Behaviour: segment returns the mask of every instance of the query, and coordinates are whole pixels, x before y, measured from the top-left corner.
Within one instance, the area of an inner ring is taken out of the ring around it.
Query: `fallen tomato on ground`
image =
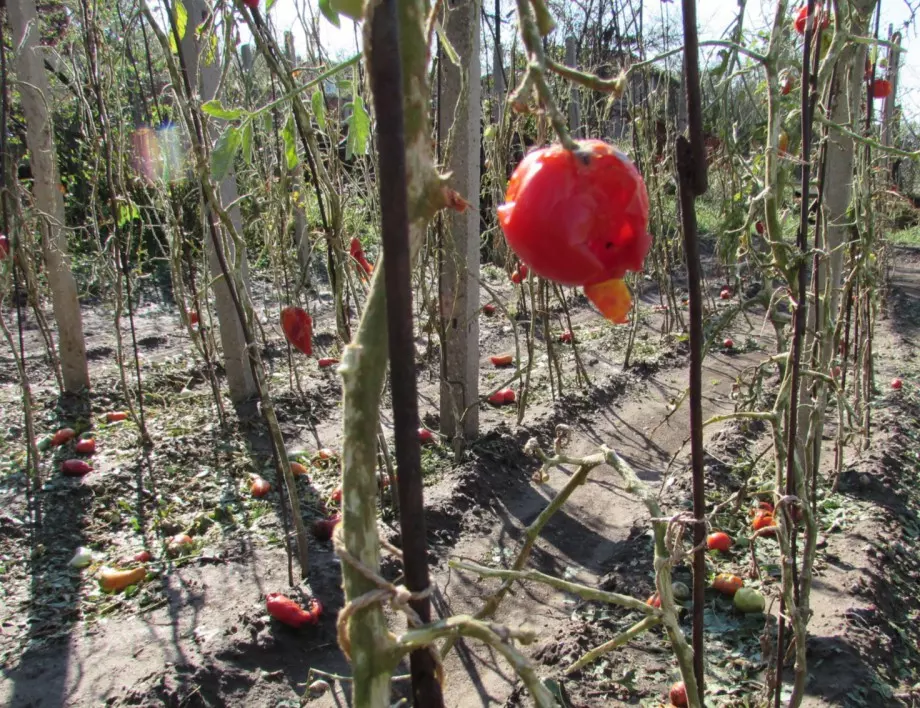
[[[142,566],[137,568],[126,570],[119,570],[108,567],[104,567],[100,570],[99,579],[100,587],[107,592],[118,592],[132,585],[135,585],[142,581],[146,578],[146,569]]]
[[[302,464],[298,462],[291,462],[290,465],[291,471],[294,476],[307,476],[308,472],[307,468]]]
[[[497,367],[501,367],[508,366],[512,364],[514,360],[513,354],[503,354],[501,355],[495,355],[490,357],[490,360],[493,365]]]
[[[669,699],[672,705],[677,708],[681,708],[688,705],[688,699],[686,687],[683,681],[678,681],[672,685],[669,691]]]
[[[341,516],[337,514],[329,518],[323,519],[317,519],[313,524],[312,528],[313,536],[318,540],[323,541],[327,541],[331,539],[336,525],[341,521]]]
[[[139,552],[133,556],[133,561],[140,563],[144,563],[148,562],[152,559],[152,555],[148,550],[144,550]]]
[[[707,540],[707,546],[708,550],[715,550],[723,552],[727,552],[732,547],[732,539],[727,533],[719,531],[708,535]]]
[[[490,303],[488,303],[483,306],[482,310],[485,315],[490,316],[494,315],[496,311],[496,307]]]
[[[282,309],[280,317],[282,329],[288,342],[298,350],[308,356],[312,354],[312,319],[308,313],[299,307],[286,307]]]
[[[189,550],[194,543],[192,538],[187,534],[183,533],[179,533],[170,538],[167,543],[167,550],[172,555],[177,555],[182,552]]]
[[[50,441],[50,447],[57,447],[67,443],[76,436],[76,432],[71,428],[62,428],[55,432]]]
[[[723,347],[726,349],[730,350],[734,348],[734,343],[732,339],[730,338],[726,338],[723,343]]]
[[[335,358],[321,358],[317,360],[319,368],[328,368],[338,364],[339,360]]]
[[[743,580],[739,576],[726,573],[720,573],[715,576],[712,584],[712,588],[724,594],[733,596],[737,590],[743,587]]]
[[[421,444],[425,444],[433,442],[435,438],[434,433],[426,428],[418,428],[418,439]]]
[[[85,461],[77,459],[69,459],[62,462],[61,467],[62,472],[65,476],[76,477],[82,477],[93,471],[93,468]]]
[[[254,476],[251,482],[250,489],[252,496],[256,498],[261,498],[266,496],[270,492],[271,486],[269,482],[260,476]]]
[[[902,380],[899,378],[894,378],[891,382],[891,388],[895,390],[899,390],[902,388],[903,384]]]
[[[609,320],[624,323],[631,306],[631,297],[623,279],[627,271],[640,271],[651,244],[648,228],[649,201],[645,185],[633,163],[613,146],[598,140],[577,141],[577,150],[573,152],[558,144],[529,153],[514,171],[505,196],[505,204],[498,208],[499,221],[509,245],[522,261],[537,275],[564,285],[584,286],[586,295]]]
[[[559,338],[560,342],[565,344],[572,343],[574,339],[574,336],[571,330],[567,330],[561,334]]]
[[[279,593],[271,593],[266,596],[266,607],[271,617],[285,624],[295,628],[299,628],[307,624],[316,624],[322,611],[322,605],[316,598],[310,599],[310,609],[306,610],[293,600]]]
[[[129,413],[122,411],[114,411],[106,413],[106,419],[107,423],[121,422],[125,420],[129,417]]]
[[[95,440],[92,438],[78,440],[75,446],[75,451],[80,454],[88,454],[86,455],[94,454],[95,450]]]

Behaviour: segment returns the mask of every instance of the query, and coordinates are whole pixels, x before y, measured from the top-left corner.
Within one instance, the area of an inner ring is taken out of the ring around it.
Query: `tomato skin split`
[[[509,245],[525,265],[537,275],[564,285],[581,286],[622,278],[626,272],[640,270],[651,243],[648,227],[649,200],[645,184],[633,163],[611,145],[598,140],[578,141],[578,151],[572,152],[557,144],[528,154],[514,172],[508,186],[504,204],[498,208],[499,221]]]

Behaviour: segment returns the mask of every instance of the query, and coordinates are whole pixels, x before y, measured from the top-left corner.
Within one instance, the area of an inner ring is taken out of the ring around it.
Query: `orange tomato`
[[[508,366],[512,364],[514,360],[513,354],[508,354],[496,355],[490,357],[490,360],[493,365],[497,367]]]
[[[725,573],[720,573],[715,576],[712,584],[712,588],[726,595],[734,595],[736,591],[744,585],[742,578],[736,575]]]

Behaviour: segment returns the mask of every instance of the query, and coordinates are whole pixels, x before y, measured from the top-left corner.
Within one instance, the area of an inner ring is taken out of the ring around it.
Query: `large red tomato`
[[[873,88],[873,98],[878,99],[887,99],[892,93],[892,84],[888,80],[882,79],[876,79]]]
[[[290,343],[296,348],[308,356],[312,354],[312,318],[300,307],[285,307],[281,313],[281,323],[283,332]]]
[[[626,271],[639,271],[652,243],[647,230],[649,205],[645,184],[632,162],[612,146],[599,140],[578,141],[578,150],[573,152],[557,145],[535,151],[527,155],[514,172],[506,193],[506,203],[498,209],[499,220],[510,247],[538,275],[565,285],[591,286],[585,292],[611,320],[624,321],[629,308],[629,293],[622,281]],[[598,300],[615,301],[615,312],[605,310]],[[626,310],[621,302],[625,293]]]

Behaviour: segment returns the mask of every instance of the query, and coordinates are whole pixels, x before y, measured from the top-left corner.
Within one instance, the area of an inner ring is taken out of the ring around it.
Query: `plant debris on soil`
[[[343,603],[340,566],[329,539],[311,539],[309,576],[291,588],[279,494],[265,429],[250,410],[233,413],[225,430],[218,422],[206,373],[179,331],[174,309],[150,302],[136,312],[150,447],[143,447],[133,421],[106,423],[105,412],[124,409],[105,307],[84,308],[95,391],[83,400],[59,400],[33,324],[25,325],[40,437],[66,426],[97,441],[90,474],[78,479],[60,475],[61,461],[77,457],[73,442],[41,452],[42,487],[28,489],[17,373],[9,359],[0,364],[0,578],[0,704],[14,706],[300,706],[331,706],[348,698],[350,669],[337,644],[335,618]],[[689,508],[688,434],[681,403],[686,384],[686,343],[662,337],[651,290],[646,290],[632,368],[621,370],[626,330],[602,324],[580,298],[571,301],[575,341],[593,385],[578,389],[571,346],[557,346],[566,390],[551,390],[545,358],[535,363],[526,419],[517,427],[515,406],[482,407],[482,432],[458,460],[440,439],[422,450],[435,613],[475,612],[496,584],[447,567],[453,557],[497,567],[510,566],[529,526],[568,478],[557,469],[545,483],[532,480],[539,463],[524,452],[530,437],[548,447],[560,422],[572,428],[571,454],[590,454],[603,444],[616,448],[671,513]],[[919,254],[905,250],[900,280],[894,282],[891,319],[879,322],[880,380],[895,370],[906,379],[902,393],[881,393],[873,405],[873,437],[866,451],[849,446],[838,490],[819,499],[820,546],[812,604],[808,706],[917,705],[920,700],[920,595],[920,402],[913,335],[920,323],[920,307],[905,294],[918,276]],[[772,659],[779,573],[775,540],[761,539],[750,549],[747,511],[764,483],[765,428],[736,422],[706,429],[706,481],[710,502],[725,504],[712,521],[735,540],[729,552],[709,552],[709,571],[737,573],[767,596],[767,613],[739,614],[730,598],[710,590],[706,596],[707,690],[712,706],[755,706]],[[526,582],[514,584],[496,620],[535,629],[539,641],[524,649],[564,706],[661,705],[677,673],[668,640],[657,627],[571,675],[564,670],[588,650],[612,639],[639,619],[637,613]],[[527,566],[565,579],[644,599],[654,592],[651,527],[644,509],[602,464],[544,529]],[[268,350],[274,399],[289,455],[307,469],[297,480],[306,527],[336,514],[340,462],[317,455],[321,447],[340,452],[340,384],[335,372],[299,362],[295,382],[280,332],[272,330]],[[529,698],[507,665],[481,647],[462,641],[446,659],[448,706],[528,705]],[[704,373],[707,415],[734,410],[734,383],[773,346],[754,323],[734,330],[735,349],[710,353]],[[489,365],[489,355],[513,350],[512,321],[483,316],[481,392],[501,385],[508,374]],[[317,624],[294,629],[269,618],[264,596],[281,591],[303,605],[318,597],[325,608]],[[422,423],[437,431],[438,358],[433,345],[418,339]],[[102,566],[131,569],[146,550],[146,579],[119,593],[103,592],[96,578]],[[400,539],[387,488],[381,483],[381,536],[398,546]],[[257,473],[272,485],[267,497],[253,498],[249,480]],[[330,305],[315,318],[319,337],[335,327]],[[330,692],[314,695],[306,687],[319,678],[330,683]],[[401,567],[391,558],[382,573],[395,581]],[[673,580],[691,585],[689,567],[679,566]],[[684,601],[683,628],[689,634],[689,601]],[[189,545],[170,542],[181,533],[191,537]],[[753,558],[761,580],[748,580]],[[86,548],[84,568],[71,563]]]

